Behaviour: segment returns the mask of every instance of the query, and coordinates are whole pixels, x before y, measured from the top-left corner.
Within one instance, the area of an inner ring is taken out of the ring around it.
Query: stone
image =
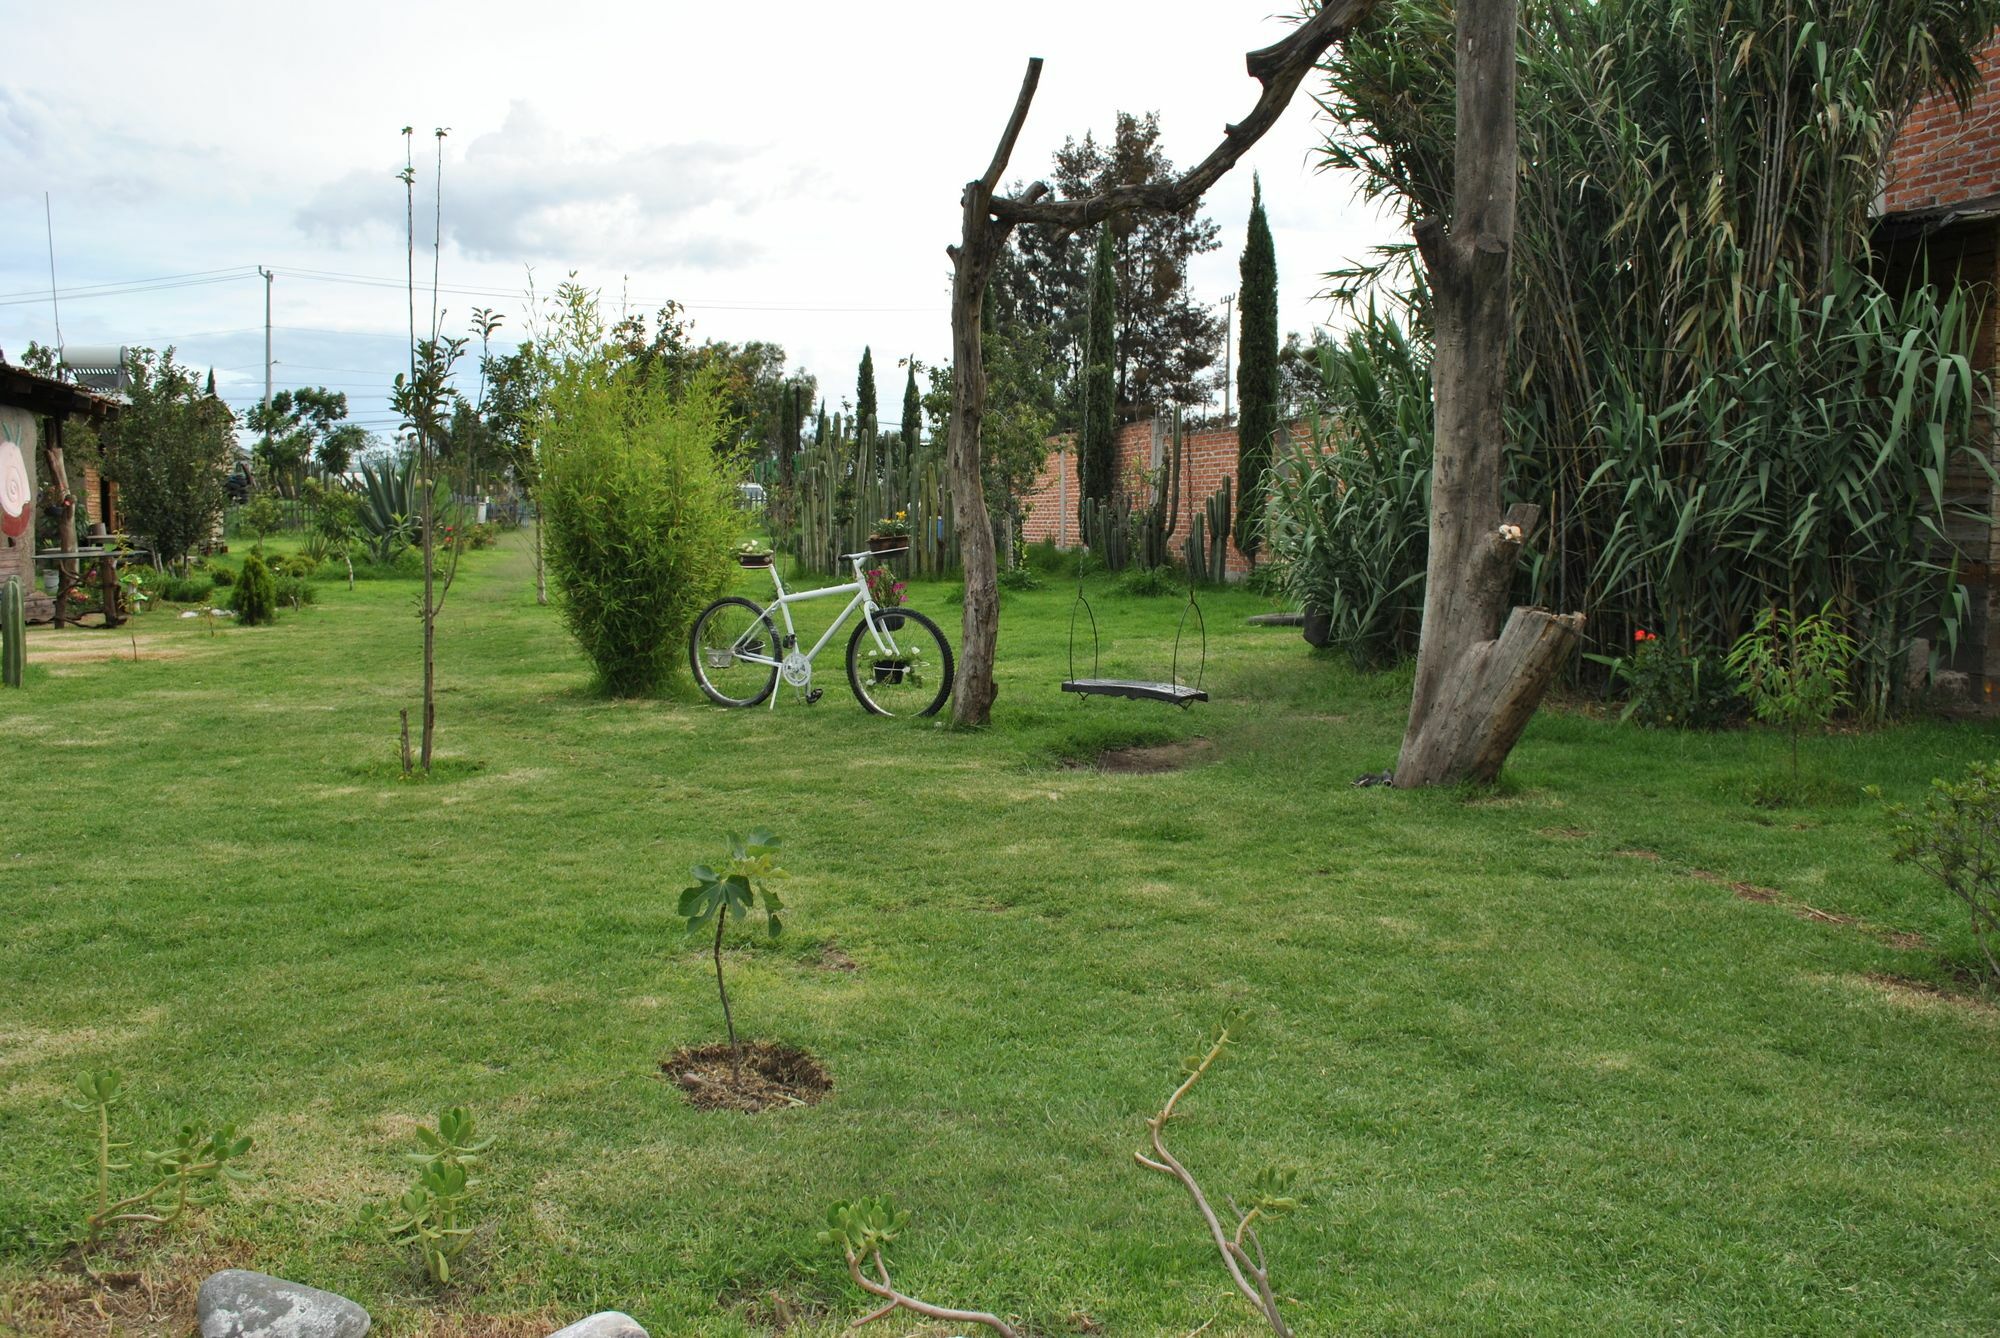
[[[549,1338],[648,1338],[647,1331],[628,1315],[614,1310],[594,1314],[567,1326],[553,1334]]]
[[[247,1270],[231,1269],[213,1274],[200,1285],[197,1302],[197,1316],[201,1338],[363,1338],[371,1326],[370,1316],[359,1304],[337,1294]]]

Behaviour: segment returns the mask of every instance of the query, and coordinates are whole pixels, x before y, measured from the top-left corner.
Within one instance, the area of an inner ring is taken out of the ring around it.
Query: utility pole
[[[1223,422],[1230,422],[1231,400],[1233,325],[1233,308],[1237,295],[1233,293],[1221,300],[1225,310],[1224,325],[1224,350],[1225,356],[1224,389],[1224,409]]]
[[[265,435],[266,459],[269,459],[270,437],[270,416],[273,391],[272,335],[271,312],[273,272],[259,265],[256,271],[266,280],[265,321],[265,340],[266,384],[263,403],[265,416]]]

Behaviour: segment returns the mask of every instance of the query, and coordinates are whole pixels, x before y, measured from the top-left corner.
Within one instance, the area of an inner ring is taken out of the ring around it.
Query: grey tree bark
[[[1247,72],[1263,86],[1258,101],[1242,122],[1227,126],[1220,144],[1187,173],[1174,181],[1122,186],[1081,200],[1049,200],[1047,183],[1035,182],[1016,196],[995,196],[1032,102],[1043,63],[1031,58],[1014,108],[986,172],[963,189],[961,240],[947,251],[954,265],[952,305],[954,394],[948,427],[947,466],[958,530],[965,594],[953,711],[956,725],[984,726],[995,698],[994,661],[998,630],[997,570],[993,528],[981,485],[980,430],[987,396],[979,327],[984,292],[993,267],[1013,227],[1027,222],[1076,231],[1128,211],[1172,212],[1188,207],[1220,179],[1276,122],[1300,84],[1328,49],[1370,11],[1375,0],[1326,0],[1281,41],[1246,55]]]
[[[1394,781],[1399,787],[1492,781],[1578,639],[1584,616],[1517,607],[1501,627],[1518,558],[1540,515],[1531,504],[1503,509],[1508,344],[1512,330],[1509,285],[1519,171],[1516,120],[1516,0],[1462,0],[1457,12],[1457,92],[1453,216],[1448,227],[1438,219],[1422,219],[1413,231],[1433,289],[1435,444],[1425,610],[1410,713]]]

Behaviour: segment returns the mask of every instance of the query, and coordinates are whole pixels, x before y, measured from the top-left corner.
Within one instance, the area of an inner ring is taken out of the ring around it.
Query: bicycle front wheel
[[[853,693],[868,712],[886,716],[932,716],[949,700],[954,677],[953,651],[941,630],[927,616],[907,608],[878,610],[874,616],[876,631],[872,633],[865,619],[856,626],[847,646],[846,666]]]
[[[695,681],[707,697],[722,706],[749,707],[763,702],[774,689],[779,671],[775,662],[781,655],[780,641],[772,621],[755,603],[743,597],[727,597],[714,602],[697,617],[690,633],[689,649],[690,665]]]

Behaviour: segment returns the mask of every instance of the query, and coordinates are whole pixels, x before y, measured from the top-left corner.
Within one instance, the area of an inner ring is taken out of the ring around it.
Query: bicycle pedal
[[[808,691],[805,695],[804,699],[807,705],[812,705],[817,703],[824,694],[824,689],[815,688]]]

